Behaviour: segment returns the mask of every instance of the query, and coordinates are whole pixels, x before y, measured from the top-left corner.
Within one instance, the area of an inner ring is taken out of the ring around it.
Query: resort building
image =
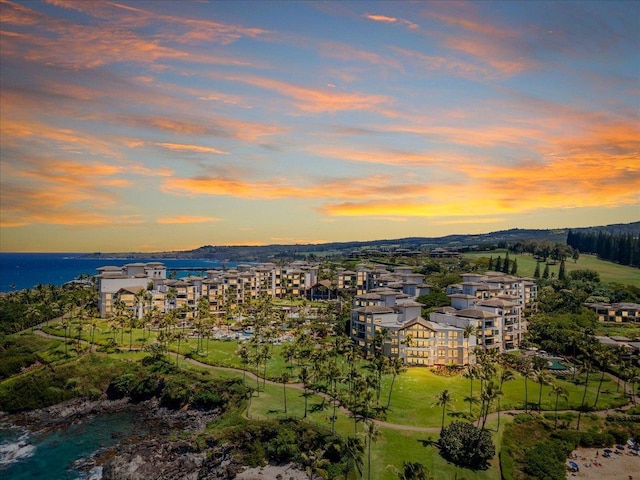
[[[369,269],[360,266],[353,270],[337,270],[334,279],[319,280],[319,266],[300,262],[280,266],[270,263],[255,265],[241,265],[231,270],[207,270],[204,277],[190,276],[178,279],[167,278],[167,269],[162,263],[130,263],[122,267],[101,267],[97,276],[100,314],[104,317],[117,314],[117,309],[125,308],[139,319],[149,312],[160,315],[177,309],[179,319],[186,323],[196,316],[202,298],[206,299],[211,316],[223,317],[234,308],[265,297],[284,299],[302,298],[313,299],[330,299],[342,294],[354,295],[350,321],[350,336],[367,354],[380,347],[387,356],[399,358],[410,365],[465,365],[474,361],[472,353],[474,347],[493,348],[503,351],[519,348],[526,330],[525,309],[533,307],[537,292],[536,281],[495,272],[463,274],[461,283],[447,288],[452,305],[430,313],[428,319],[421,316],[422,306],[415,299],[430,292],[432,287],[424,283],[424,275],[413,273],[411,267],[398,266],[392,271],[382,268]],[[639,318],[638,305],[620,304],[625,306],[614,310],[624,319]]]
[[[381,288],[355,297],[350,323],[352,339],[369,355],[378,344],[386,356],[403,359],[405,364],[431,366],[451,364],[460,365],[467,363],[468,343],[464,337],[463,329],[449,325],[430,322],[421,317],[422,304],[414,301],[408,295],[389,288]]]
[[[127,264],[121,267],[109,266],[98,268],[98,275],[96,275],[96,279],[98,294],[98,308],[101,316],[106,317],[114,312],[114,303],[117,298],[117,293],[124,289],[129,293],[122,292],[130,304],[133,300],[129,301],[128,296],[134,291],[137,293],[141,291],[156,290],[166,279],[166,268],[162,263],[156,262],[149,263],[133,263]]]
[[[640,304],[624,302],[620,303],[615,303],[611,304],[607,303],[586,303],[583,305],[597,313],[599,322],[615,322],[619,323],[626,322],[640,322]]]
[[[412,300],[429,291],[429,286],[422,284],[422,280],[408,270],[398,269],[394,272],[376,276],[374,282],[384,280],[386,286],[355,297],[351,320],[351,338],[367,352],[371,352],[377,340],[376,332],[384,333],[385,340],[383,351],[389,356],[401,358],[408,364],[435,365],[451,364],[462,365],[474,362],[472,351],[476,347],[505,351],[519,348],[526,330],[525,308],[532,308],[537,295],[537,285],[533,280],[491,272],[484,274],[464,274],[462,283],[453,285],[447,290],[452,304],[429,313],[428,321],[420,316],[420,305]],[[405,306],[414,308],[404,311]]]

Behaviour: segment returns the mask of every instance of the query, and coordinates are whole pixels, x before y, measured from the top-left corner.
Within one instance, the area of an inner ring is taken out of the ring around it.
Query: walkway
[[[214,371],[222,371],[243,374],[248,378],[257,382],[259,381],[274,386],[283,386],[280,382],[265,379],[248,370],[244,370],[239,368],[216,366],[204,363],[178,353],[178,357],[184,361],[200,368],[208,369]],[[440,427],[425,427],[403,424],[399,424],[389,423],[384,421],[372,419],[371,421],[379,427],[397,430],[430,433],[440,433]],[[588,414],[595,414],[601,416],[605,416],[609,414],[610,410],[614,412],[623,412],[636,405],[631,402],[624,406],[614,409],[610,409],[588,412]],[[64,337],[49,334],[39,330],[34,330],[34,333],[42,337],[51,339],[64,340]],[[521,413],[527,413],[527,411],[521,410],[500,411],[501,416],[515,415]],[[287,383],[287,388],[290,388],[303,391],[305,386],[301,383]],[[353,416],[353,412],[342,406],[338,408],[345,416]],[[492,412],[487,417],[487,423],[497,418],[499,412]],[[569,413],[577,413],[577,410],[558,410],[558,415]],[[329,396],[321,392],[313,392],[314,394],[330,400]],[[84,340],[80,340],[81,343],[89,345],[91,344]],[[554,413],[554,411],[548,410],[539,413]],[[141,350],[141,347],[134,347],[130,350]],[[617,377],[607,374],[616,381]],[[70,340],[77,342],[77,339],[66,338]],[[176,352],[171,352],[171,355],[176,355]],[[627,393],[630,393],[628,386],[627,387]],[[528,411],[532,413],[538,413],[534,411]]]

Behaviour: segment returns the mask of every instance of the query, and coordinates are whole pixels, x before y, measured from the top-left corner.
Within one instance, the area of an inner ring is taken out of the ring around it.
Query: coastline
[[[230,446],[209,443],[205,446],[200,446],[189,438],[189,434],[203,431],[208,423],[220,415],[220,410],[204,411],[192,409],[170,410],[159,406],[158,400],[154,399],[139,403],[131,403],[128,399],[112,400],[96,400],[72,399],[49,407],[17,414],[0,413],[0,423],[11,425],[27,433],[20,442],[21,448],[29,448],[29,457],[36,449],[30,442],[29,435],[42,436],[86,423],[88,419],[96,416],[129,412],[135,414],[146,431],[138,430],[127,435],[111,434],[118,441],[115,445],[99,448],[87,455],[74,460],[70,466],[90,480],[136,480],[150,478],[157,480],[200,480],[224,478],[246,480],[302,480],[307,478],[306,473],[292,464],[251,467],[242,465],[233,458]]]

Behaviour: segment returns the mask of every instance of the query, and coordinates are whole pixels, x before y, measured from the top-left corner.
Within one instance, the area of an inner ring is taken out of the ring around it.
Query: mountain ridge
[[[93,257],[105,256],[126,258],[149,257],[162,258],[208,259],[222,261],[247,262],[262,262],[282,259],[303,258],[309,255],[313,255],[325,257],[335,255],[348,255],[354,252],[370,250],[426,250],[438,247],[465,250],[476,249],[525,240],[547,241],[565,243],[568,232],[602,231],[613,234],[631,233],[640,235],[640,221],[628,223],[572,228],[568,227],[552,229],[527,229],[515,228],[479,234],[454,234],[438,237],[409,237],[363,241],[331,242],[316,244],[294,244],[244,245],[223,246],[205,245],[192,250],[172,251],[149,253],[132,252],[124,253],[96,253],[88,256]]]

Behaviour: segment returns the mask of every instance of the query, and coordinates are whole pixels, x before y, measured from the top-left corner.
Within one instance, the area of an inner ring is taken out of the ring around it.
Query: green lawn
[[[640,269],[622,265],[598,259],[595,255],[582,254],[576,263],[571,259],[566,260],[565,265],[567,273],[579,269],[590,269],[599,272],[601,282],[626,284],[640,287]],[[532,255],[528,254],[515,255],[511,252],[509,255],[510,260],[517,260],[518,268],[517,275],[524,277],[533,277],[536,266],[536,261]],[[464,257],[472,260],[475,258],[488,258],[493,257],[494,262],[499,255],[503,261],[507,251],[503,249],[498,249],[492,251],[464,253]],[[550,265],[550,273],[554,273],[558,276],[559,262],[555,265]],[[541,264],[541,275],[544,268]]]
[[[442,408],[435,405],[435,397],[445,388],[449,390],[452,398],[444,423],[449,424],[459,414],[469,412],[469,403],[463,400],[470,395],[470,381],[460,376],[446,377],[440,376],[425,368],[414,367],[398,377],[393,390],[391,406],[387,413],[387,421],[391,423],[423,426],[428,427],[439,427],[441,423]],[[523,409],[525,397],[525,382],[522,376],[516,375],[516,379],[503,385],[504,394],[501,400],[501,410]],[[578,408],[581,404],[586,376],[581,376],[579,385],[569,380],[554,379],[554,383],[561,385],[568,391],[568,403],[560,397],[558,405],[559,410]],[[598,400],[598,409],[605,409],[624,405],[626,401],[617,390],[617,384],[606,376]],[[595,372],[590,375],[584,404],[593,405],[596,397],[600,375]],[[553,411],[555,404],[555,397],[549,394],[551,386],[543,385],[541,403],[542,410]],[[539,384],[530,379],[527,383],[528,397],[529,404],[537,404],[540,390]],[[383,387],[382,399],[386,401],[390,378],[386,378]],[[475,398],[479,397],[480,382],[476,379],[473,386]],[[473,413],[477,416],[478,406],[473,406]],[[495,405],[492,411],[496,410]]]
[[[475,472],[470,470],[456,467],[441,458],[437,449],[432,442],[438,439],[439,432],[414,432],[381,427],[377,441],[371,447],[371,478],[377,480],[389,480],[397,478],[389,466],[402,467],[403,461],[421,462],[433,473],[437,473],[436,478],[451,478],[486,480],[499,478],[497,455],[489,470]],[[284,413],[283,387],[267,385],[266,389],[252,399],[248,413],[251,419],[274,419],[290,416],[302,419],[305,411],[303,391],[287,388],[287,414]],[[329,430],[331,426],[330,418],[333,414],[332,406],[317,395],[311,395],[308,399],[308,414],[306,420]],[[356,430],[354,419],[338,410],[335,425],[336,432],[343,436],[354,436]],[[360,421],[357,425],[357,435],[363,438],[363,427]],[[365,451],[364,462],[366,479],[367,456]]]

